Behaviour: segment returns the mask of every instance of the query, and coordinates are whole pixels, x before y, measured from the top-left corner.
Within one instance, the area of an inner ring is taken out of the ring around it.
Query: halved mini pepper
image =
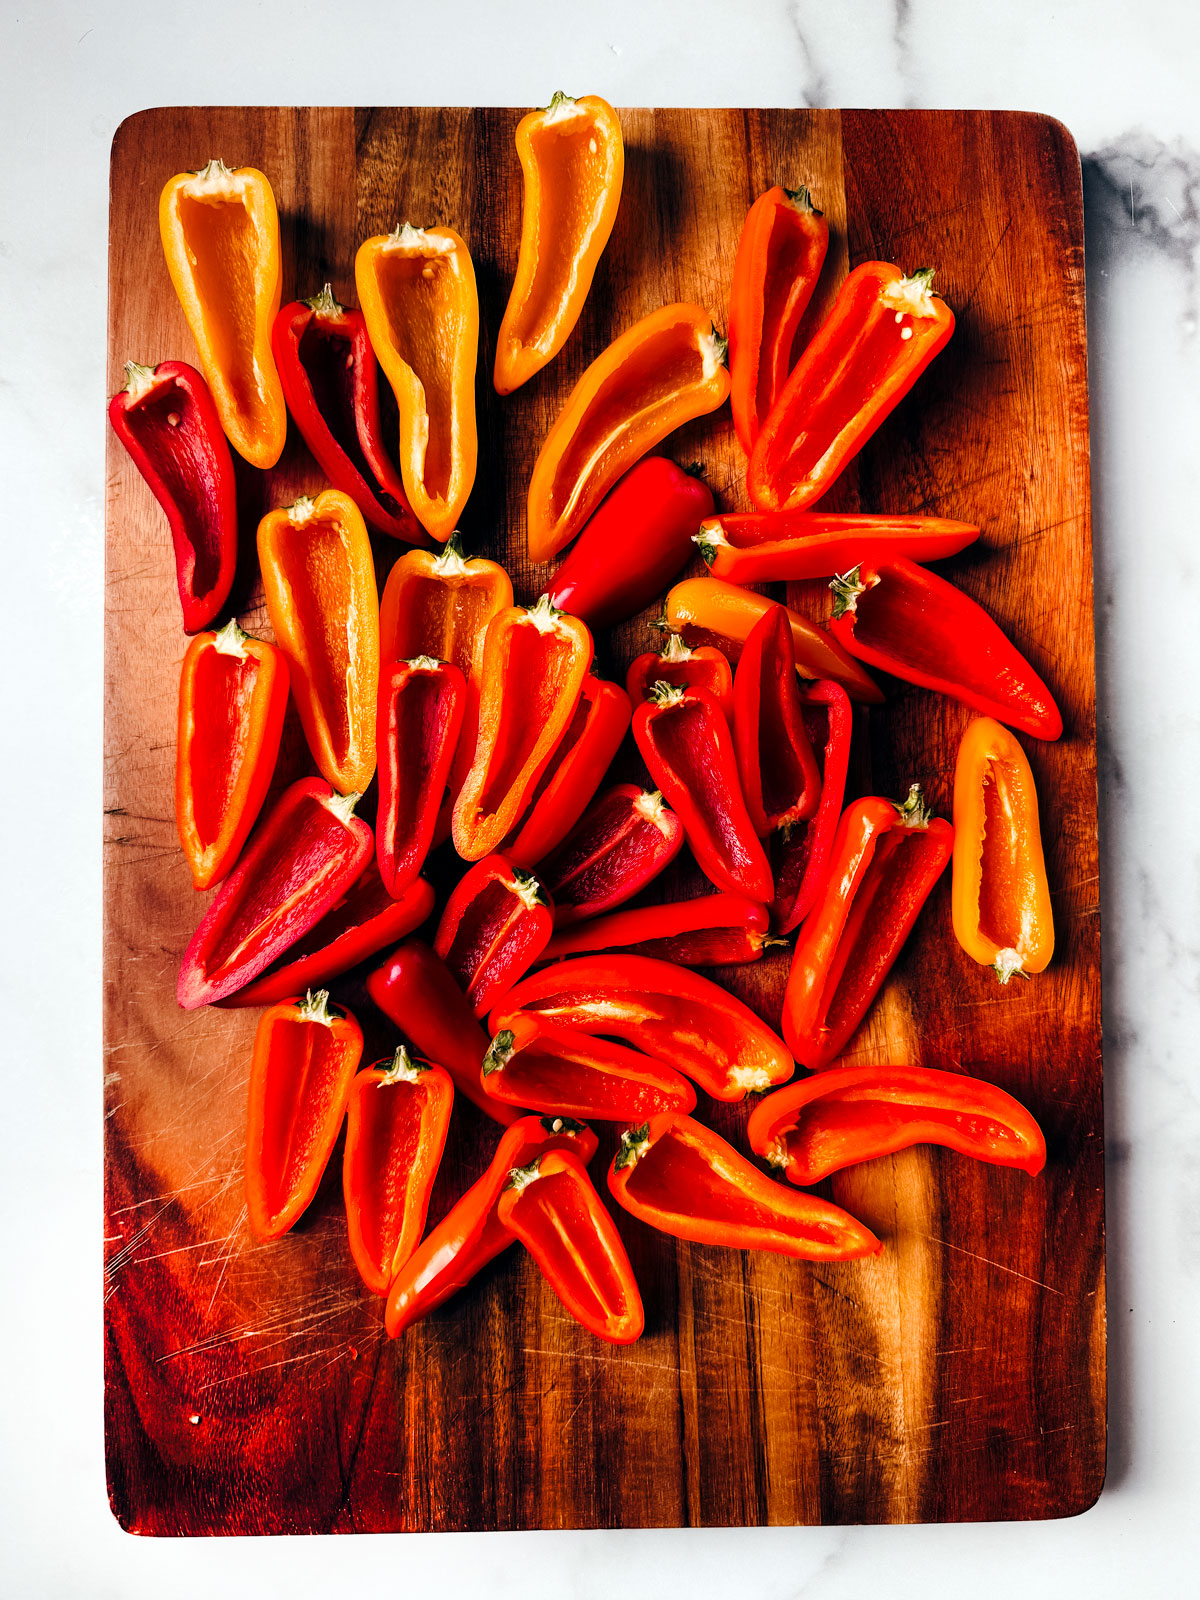
[[[606,951],[616,951],[674,962],[687,967],[746,963],[758,960],[768,946],[784,942],[770,938],[767,908],[740,895],[711,894],[694,899],[623,910],[555,932],[543,953],[543,961],[558,960],[568,956]]]
[[[497,1201],[513,1167],[524,1167],[535,1156],[560,1149],[574,1150],[585,1167],[599,1145],[595,1134],[584,1124],[569,1118],[527,1116],[513,1123],[502,1135],[493,1158],[484,1174],[468,1189],[399,1270],[389,1290],[385,1320],[386,1331],[393,1339],[466,1286],[489,1261],[515,1242],[515,1236],[496,1216]]]
[[[399,413],[399,463],[407,500],[418,521],[438,540],[444,543],[455,529],[474,482],[477,457],[475,381],[479,328],[479,307],[474,270],[467,245],[449,228],[415,228],[405,223],[390,234],[371,237],[359,247],[354,265],[358,296],[374,351],[395,394]]]
[[[272,347],[288,409],[313,457],[332,485],[354,500],[370,528],[414,544],[428,541],[405,500],[402,482],[384,447],[380,409],[378,365],[361,311],[340,306],[327,282],[316,297],[282,306],[272,325]]]
[[[213,400],[201,374],[185,362],[169,361],[152,368],[128,361],[125,366],[126,386],[110,399],[108,411],[111,426],[167,516],[173,547],[184,631],[191,635],[209,626],[227,601],[235,574],[238,548],[236,486],[230,451]]]
[[[615,1226],[577,1156],[569,1150],[560,1150],[536,1156],[526,1166],[513,1169],[497,1203],[498,1222],[525,1245],[563,1306],[587,1330],[611,1343],[626,1344],[638,1339],[644,1327],[643,1306],[629,1258]]]
[[[257,544],[267,609],[276,638],[289,662],[292,690],[310,751],[322,775],[343,793],[366,791],[376,768],[376,709],[379,679],[378,599],[372,551],[363,518],[352,500],[338,490],[326,490],[314,500],[304,496],[287,508],[270,511],[259,524]]]
[[[343,1164],[343,1190],[351,1252],[365,1285],[375,1294],[385,1295],[398,1271],[414,1251],[424,1230],[430,1198],[445,1144],[454,1097],[453,1080],[440,1065],[412,1059],[402,1044],[392,1057],[357,1075],[351,1086],[347,1110],[347,1130]]]
[[[222,879],[236,860],[265,800],[276,762],[287,704],[289,679],[286,661],[276,646],[245,634],[233,619],[219,631],[199,634],[190,644],[181,667],[178,701],[175,785],[175,814],[180,843],[199,891]]]
[[[716,643],[735,666],[750,632],[773,601],[766,596],[714,577],[684,579],[667,594],[663,617],[667,626],[683,634],[688,643]],[[874,681],[834,635],[788,608],[797,672],[806,679],[829,679],[840,684],[854,701],[870,704],[882,703],[884,697]]]
[[[626,689],[633,706],[637,707],[647,698],[655,683],[664,682],[682,688],[701,687],[714,697],[727,721],[733,725],[733,675],[729,660],[721,649],[710,645],[688,646],[680,633],[668,630],[667,640],[661,652],[646,652],[636,657],[629,666],[626,679]]]
[[[456,850],[465,860],[477,860],[494,850],[519,821],[541,776],[570,724],[593,659],[592,636],[584,623],[554,609],[544,595],[531,609],[513,605],[492,619],[484,643],[476,743],[472,764],[463,781],[453,811],[452,834]]]
[[[782,826],[769,840],[775,895],[770,907],[771,922],[776,934],[788,934],[806,918],[824,884],[830,853],[843,808],[853,725],[853,711],[845,691],[836,683],[821,680],[801,686],[802,715],[821,774],[820,798],[814,817]]]
[[[587,1120],[624,1120],[644,1117],[666,1111],[687,1112],[695,1106],[695,1091],[685,1077],[664,1062],[608,1040],[560,1027],[534,1014],[521,1014],[493,1038],[482,1063],[481,1079],[486,1093],[500,1101],[549,1114],[557,1113]]]
[[[956,940],[973,960],[994,968],[1001,983],[1007,983],[1015,972],[1025,976],[1045,970],[1054,949],[1053,914],[1046,874],[1035,785],[1027,757],[1014,736],[992,718],[978,718],[969,725],[960,742],[954,779],[954,843],[952,873],[952,919]]]
[[[795,947],[783,1005],[783,1034],[798,1063],[815,1070],[827,1067],[844,1047],[861,1022],[891,968],[933,886],[949,862],[954,835],[950,822],[931,816],[915,783],[902,806],[873,796],[857,801],[846,810],[839,825],[823,894],[808,919]]]
[[[307,778],[290,785],[280,796],[206,911],[182,958],[177,987],[178,1002],[185,1010],[216,1002],[245,985],[312,928],[360,876],[375,851],[371,827],[353,814],[358,795],[341,796],[320,778]]]
[[[422,656],[403,661],[386,661],[382,667],[379,690],[376,741],[379,782],[379,795],[375,833],[379,871],[388,892],[397,897],[416,879],[433,844],[440,806],[458,743],[466,691],[463,675],[453,664]]]
[[[542,445],[530,480],[527,523],[529,558],[535,563],[546,562],[576,536],[616,481],[661,440],[684,423],[718,408],[728,395],[729,375],[724,365],[726,342],[717,335],[709,313],[696,305],[676,303],[652,313],[624,333],[593,362],[576,385]]]
[[[637,746],[655,783],[674,808],[699,867],[717,888],[766,902],[774,895],[770,866],[742,796],[731,732],[715,698],[702,688],[682,689],[658,682],[634,715],[633,730]]]
[[[556,963],[518,983],[502,997],[488,1019],[493,1036],[514,1025],[515,1017],[533,1014],[561,1027],[584,1033],[610,1036],[678,1068],[716,1100],[735,1101],[785,1081],[794,1074],[794,1063],[783,1043],[748,1007],[710,980],[669,962],[632,955],[602,955]]]
[[[1047,686],[986,611],[960,589],[902,556],[863,564],[829,584],[836,598],[830,628],[846,649],[864,661],[899,678],[935,690],[1040,739],[1055,740],[1062,734],[1062,716]]]
[[[362,1031],[352,1014],[328,1004],[329,996],[324,990],[281,1001],[263,1013],[257,1028],[250,1073],[245,1164],[245,1193],[249,1226],[255,1237],[263,1241],[280,1237],[290,1229],[314,1197],[338,1136],[363,1047]]]
[[[808,188],[788,190],[776,185],[757,198],[747,215],[738,244],[730,298],[729,332],[732,412],[739,440],[747,456],[792,367],[792,350],[799,324],[815,290],[828,247],[829,228],[821,212],[814,207]]]
[[[752,823],[760,838],[814,817],[820,800],[821,778],[803,715],[804,702],[795,671],[795,660],[786,607],[771,606],[752,629],[739,660],[734,689],[735,712],[732,729],[742,791]]]
[[[850,1259],[877,1254],[883,1246],[865,1226],[839,1207],[810,1195],[793,1193],[766,1176],[720,1136],[687,1115],[657,1115],[625,1132],[607,1175],[610,1192],[623,1208],[658,1231],[698,1243],[767,1251],[812,1260]]]
[[[933,269],[923,269],[906,278],[893,264],[866,261],[849,274],[827,319],[801,355],[763,424],[750,457],[747,484],[751,500],[762,510],[802,509],[823,495],[948,341],[954,329],[954,313],[931,291]]]
[[[694,539],[714,577],[743,584],[837,576],[858,563],[901,555],[919,563],[954,555],[978,538],[979,527],[947,519],[914,515],[854,514],[826,514],[798,511],[762,512],[718,514],[704,521]]]
[[[684,830],[679,818],[664,804],[662,793],[645,791],[637,785],[620,784],[600,795],[557,849],[544,860],[540,869],[555,906],[555,928],[562,928],[597,915],[625,902],[661,873],[683,847]]]
[[[784,1172],[790,1182],[802,1186],[814,1185],[837,1170],[920,1144],[937,1144],[986,1163],[1018,1168],[1034,1176],[1046,1165],[1046,1143],[1037,1122],[1017,1100],[991,1083],[954,1072],[907,1066],[847,1066],[820,1073],[766,1096],[752,1111],[747,1127],[748,1142],[756,1154]]]
[[[196,345],[200,364],[229,442],[251,465],[265,469],[276,465],[286,440],[287,417],[284,396],[271,349],[271,328],[280,304],[281,256],[279,223],[273,189],[263,173],[253,168],[228,169],[221,160],[213,160],[200,170],[170,177],[161,194],[159,210],[160,233],[169,274]]]
[[[475,864],[463,877],[449,896],[435,935],[434,947],[479,1017],[487,1012],[500,994],[526,972],[542,953],[554,926],[554,910],[536,877],[515,868],[506,857],[494,853]]]
[[[624,153],[620,123],[613,108],[598,95],[573,98],[558,92],[547,107],[528,113],[518,124],[514,138],[524,177],[522,231],[515,277],[497,337],[494,383],[497,394],[510,394],[554,358],[575,327],[617,215],[623,181]]]

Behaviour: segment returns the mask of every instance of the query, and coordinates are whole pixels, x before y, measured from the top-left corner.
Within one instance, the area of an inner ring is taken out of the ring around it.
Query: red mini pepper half
[[[236,484],[228,443],[205,380],[195,368],[180,361],[167,361],[152,369],[129,361],[125,366],[126,387],[113,396],[107,409],[112,428],[166,514],[173,543],[184,631],[192,635],[207,627],[224,606],[232,586],[237,560],[237,511]]]
[[[785,825],[771,837],[771,855],[776,895],[771,905],[771,920],[777,934],[787,934],[805,919],[824,883],[827,865],[843,806],[853,725],[852,706],[843,688],[831,681],[818,680],[801,688],[802,715],[821,774],[820,796],[816,813],[811,819]]]
[[[679,818],[664,804],[661,793],[645,791],[632,783],[612,786],[594,802],[558,848],[543,862],[541,871],[555,904],[555,927],[562,928],[607,911],[632,897],[662,872],[681,850],[685,834]]]
[[[372,1000],[423,1057],[437,1061],[450,1073],[456,1089],[501,1126],[515,1122],[521,1113],[486,1094],[480,1082],[480,1066],[490,1044],[467,1000],[442,960],[423,942],[412,938],[400,946],[367,978],[366,989]]]
[[[544,949],[554,926],[554,911],[537,878],[514,867],[507,858],[496,853],[473,865],[453,890],[443,912],[433,946],[468,999],[477,1018],[488,1012],[498,996],[536,961]]]
[[[705,977],[670,963],[632,955],[604,955],[581,958],[553,965],[513,986],[488,1019],[493,1036],[514,1025],[514,1018],[531,1013],[567,1030],[613,1037],[684,1072],[716,1100],[733,1101],[783,1082],[794,1074],[794,1063],[783,1043],[747,1006]]]
[[[502,1101],[548,1114],[558,1113],[586,1120],[625,1120],[653,1115],[663,1111],[689,1112],[695,1105],[695,1092],[688,1080],[664,1063],[626,1047],[562,1027],[534,1014],[521,1014],[493,1039],[481,1066],[484,1091]]]
[[[513,1123],[502,1135],[495,1154],[485,1173],[469,1188],[400,1269],[389,1291],[385,1320],[386,1332],[393,1338],[430,1313],[465,1286],[491,1260],[516,1240],[496,1215],[497,1201],[512,1169],[526,1165],[534,1156],[560,1149],[574,1150],[585,1167],[595,1153],[599,1141],[587,1125],[569,1118],[527,1116]]]
[[[857,1028],[891,968],[933,886],[951,858],[954,830],[946,820],[929,816],[918,785],[913,785],[903,806],[873,796],[851,804],[841,819],[822,896],[810,915],[795,948],[783,1005],[783,1034],[797,1061],[811,1069],[825,1068],[839,1054]]]
[[[1057,740],[1063,729],[1061,714],[1047,686],[986,611],[960,589],[902,556],[863,564],[830,583],[836,599],[829,630],[854,656],[901,679],[938,691],[1004,723],[1044,740]]]
[[[454,1097],[453,1081],[441,1066],[411,1059],[402,1045],[393,1058],[357,1075],[352,1085],[347,1110],[347,1132],[343,1165],[343,1189],[351,1251],[363,1281],[373,1293],[386,1294],[396,1273],[416,1248],[424,1229],[430,1197],[445,1144]]]
[[[687,1116],[661,1115],[625,1132],[608,1174],[609,1190],[624,1209],[661,1232],[700,1243],[770,1251],[807,1259],[848,1259],[877,1254],[883,1246],[868,1229],[839,1207],[810,1195],[791,1192],[765,1175],[716,1133]]]
[[[567,956],[616,950],[691,966],[741,964],[758,960],[767,946],[784,942],[770,938],[768,914],[764,906],[738,895],[712,894],[694,899],[624,910],[555,932],[542,956],[546,960],[559,960]]]
[[[754,1153],[784,1171],[790,1182],[807,1187],[846,1167],[919,1144],[937,1144],[987,1163],[1018,1168],[1033,1176],[1043,1169],[1046,1158],[1045,1141],[1037,1122],[1017,1100],[993,1084],[963,1074],[908,1066],[847,1066],[821,1073],[765,1097],[752,1111],[746,1131]]]
[[[452,664],[421,655],[413,660],[383,663],[380,678],[376,734],[379,792],[376,828],[376,847],[380,875],[390,894],[399,897],[417,877],[433,844],[440,808],[456,751],[465,708],[466,686],[462,673]]]
[[[409,508],[398,469],[392,464],[383,445],[378,365],[361,312],[339,305],[328,282],[317,296],[283,306],[276,315],[271,332],[272,349],[288,409],[312,455],[332,485],[353,499],[371,528],[410,543],[431,543]]]
[[[692,537],[714,510],[713,494],[696,469],[684,469],[665,457],[645,457],[624,476],[595,511],[546,591],[555,607],[583,618],[592,628],[606,627],[628,618],[655,601],[690,559]]]
[[[849,274],[827,319],[805,349],[764,422],[750,457],[747,480],[750,499],[762,510],[801,509],[822,496],[951,337],[955,320],[948,306],[931,292],[933,269],[923,269],[907,277],[889,263],[865,262]]]
[[[743,798],[729,726],[714,698],[702,688],[680,689],[660,682],[634,714],[634,738],[654,781],[678,814],[697,863],[718,889],[744,894],[763,903],[773,897],[771,870]]]
[[[245,1173],[247,1215],[252,1234],[261,1241],[277,1238],[287,1232],[313,1199],[338,1135],[363,1046],[363,1036],[354,1016],[329,1004],[326,991],[309,992],[304,1000],[288,999],[264,1012],[257,1029],[250,1072]]]
[[[656,682],[665,682],[681,688],[700,687],[712,694],[729,724],[733,722],[733,673],[729,660],[722,650],[713,645],[688,646],[681,634],[671,631],[662,652],[648,652],[635,658],[628,669],[626,681],[627,692],[635,709],[647,698]]]
[[[764,583],[836,576],[857,564],[901,555],[919,563],[954,555],[978,538],[979,527],[946,519],[914,515],[852,514],[823,514],[798,511],[760,512],[721,514],[704,521],[694,539],[714,577],[741,584]]]
[[[612,1343],[627,1344],[639,1338],[644,1326],[643,1306],[631,1265],[620,1236],[578,1157],[572,1151],[560,1150],[537,1156],[527,1165],[513,1170],[497,1204],[498,1221],[526,1246],[565,1309],[591,1333]]]
[[[746,640],[735,677],[733,736],[739,774],[749,816],[760,838],[815,816],[820,797],[821,779],[806,726],[787,611],[783,606],[773,606],[763,615]]]
[[[371,828],[353,814],[358,795],[340,796],[321,778],[301,779],[283,792],[208,908],[182,958],[177,987],[178,1002],[185,1010],[221,1000],[246,984],[313,927],[361,875],[375,848]]]

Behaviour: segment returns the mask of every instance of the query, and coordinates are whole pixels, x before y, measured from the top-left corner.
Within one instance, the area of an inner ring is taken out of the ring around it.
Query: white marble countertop
[[[615,1593],[845,1597],[970,1591],[974,1596],[1179,1595],[1195,1591],[1200,1477],[1200,1081],[1194,1053],[1200,1015],[1200,854],[1196,842],[1200,427],[1200,10],[1193,1],[1015,0],[1004,6],[946,0],[608,0],[602,5],[351,0],[323,8],[297,0],[211,0],[201,9],[134,0],[8,0],[0,10],[0,306],[0,438],[4,439],[4,590],[9,603],[0,641],[5,746],[17,755],[0,803],[6,856],[0,966],[6,1087],[0,1197],[9,1251],[1,1326],[0,1528],[7,1593],[23,1597],[255,1596],[368,1593],[610,1596]],[[1083,152],[1091,356],[1100,707],[1109,1254],[1110,1448],[1108,1487],[1093,1511],[1066,1523],[946,1527],[422,1536],[362,1539],[158,1541],[128,1538],[110,1518],[104,1493],[101,1422],[99,903],[103,426],[107,163],[112,132],[127,113],[151,103],[542,103],[557,85],[599,91],[618,104],[1006,107],[1054,113],[1072,130]]]

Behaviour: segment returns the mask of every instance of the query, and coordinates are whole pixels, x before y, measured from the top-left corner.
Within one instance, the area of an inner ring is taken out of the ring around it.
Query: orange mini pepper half
[[[515,278],[497,339],[494,379],[497,394],[508,394],[530,379],[557,354],[575,327],[617,215],[623,181],[624,153],[620,123],[611,105],[594,94],[575,99],[558,92],[547,107],[529,113],[519,122],[514,138],[524,177],[522,232]]]
[[[232,620],[219,631],[199,634],[191,641],[181,668],[178,702],[175,801],[177,830],[198,891],[222,879],[236,860],[265,799],[274,770],[287,704],[289,681],[286,659],[273,644],[251,637]]]
[[[475,380],[479,327],[479,306],[474,270],[467,244],[449,228],[416,228],[405,222],[392,233],[368,238],[358,249],[355,264],[356,285],[371,344],[395,394],[399,413],[399,464],[407,499],[418,520],[436,539],[445,542],[453,532],[473,486],[477,459]]]
[[[252,465],[265,469],[274,466],[283,451],[287,428],[285,400],[271,347],[271,330],[281,299],[281,249],[277,207],[269,180],[254,168],[228,169],[221,160],[211,160],[203,169],[170,177],[161,194],[159,212],[160,233],[168,271],[195,343],[201,367],[229,442]]]
[[[589,366],[573,390],[542,445],[530,481],[527,524],[529,558],[535,563],[545,562],[574,539],[613,485],[645,454],[676,428],[719,407],[728,395],[730,378],[725,366],[726,344],[716,331],[710,314],[697,304],[672,304],[651,313],[621,335]]]
[[[293,692],[310,751],[323,777],[342,793],[364,792],[374,775],[376,763],[376,707],[379,679],[378,600],[372,552],[363,518],[352,500],[339,490],[326,490],[313,500],[303,496],[289,507],[269,512],[259,524],[257,544],[267,608],[275,635],[289,662]]]
[[[954,779],[954,847],[952,861],[952,918],[956,940],[974,961],[994,968],[1002,984],[1016,972],[1024,976],[1045,970],[1054,950],[1053,916],[1044,860],[1036,790],[1027,757],[1014,736],[998,722],[984,716],[971,721],[960,742]]]

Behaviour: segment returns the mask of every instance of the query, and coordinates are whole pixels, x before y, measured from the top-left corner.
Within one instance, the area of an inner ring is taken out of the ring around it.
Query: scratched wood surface
[[[195,359],[159,250],[155,207],[165,177],[214,157],[262,168],[274,183],[283,226],[285,301],[329,281],[351,303],[356,243],[403,220],[453,224],[470,243],[481,293],[478,480],[462,525],[468,547],[508,562],[520,599],[541,586],[524,557],[524,489],[539,442],[586,363],[638,316],[672,299],[704,302],[724,329],[735,244],[748,203],[770,183],[808,183],[831,221],[832,243],[815,317],[854,262],[877,255],[910,269],[931,263],[959,322],[950,346],[837,487],[838,507],[933,512],[980,522],[983,539],[942,568],[989,607],[1055,689],[1068,731],[1053,747],[1025,740],[1041,798],[1059,947],[1046,974],[1002,991],[952,940],[946,875],[849,1057],[979,1070],[1029,1102],[1045,1128],[1051,1159],[1037,1181],[923,1148],[840,1175],[824,1188],[886,1240],[877,1261],[823,1266],[675,1243],[616,1213],[646,1299],[647,1334],[630,1349],[606,1347],[568,1320],[528,1258],[504,1256],[466,1293],[393,1344],[346,1251],[337,1156],[309,1216],[282,1242],[258,1246],[246,1231],[241,1172],[245,1084],[256,1013],[175,1008],[176,963],[203,908],[176,845],[171,807],[177,667],[184,651],[165,524],[147,489],[110,435],[107,489],[106,804],[106,1433],[110,1501],[126,1528],[163,1534],[959,1520],[1067,1516],[1093,1503],[1103,1481],[1105,1436],[1103,1193],[1091,560],[1080,177],[1075,147],[1058,123],[1022,114],[635,110],[621,113],[628,151],[622,209],[580,323],[557,361],[509,400],[491,392],[492,352],[520,237],[521,181],[512,141],[517,109],[150,110],[120,127],[112,157],[109,390],[119,387],[123,360]],[[916,778],[946,815],[963,707],[890,683],[887,706],[858,718],[854,790],[898,795]],[[241,474],[244,558],[235,599],[245,626],[268,633],[252,552],[257,516],[321,481],[294,432],[275,472]],[[727,409],[666,441],[676,459],[701,461],[725,508],[744,507],[743,466]],[[491,1155],[495,1132],[467,1107],[458,1111],[430,1217],[440,1216]],[[787,956],[721,978],[777,1023]],[[599,661],[614,673],[651,643],[650,612],[597,641]],[[336,991],[359,1011],[375,1055],[396,1041],[351,976]],[[286,734],[278,782],[310,769],[294,719]],[[745,1107],[701,1107],[727,1135],[740,1139]],[[824,616],[828,598],[821,585],[793,586],[790,600]],[[665,892],[702,892],[695,868],[681,862]],[[377,540],[381,576],[402,547]]]

